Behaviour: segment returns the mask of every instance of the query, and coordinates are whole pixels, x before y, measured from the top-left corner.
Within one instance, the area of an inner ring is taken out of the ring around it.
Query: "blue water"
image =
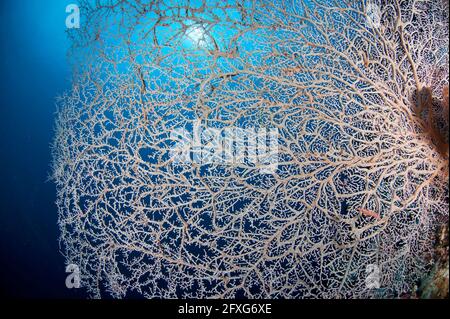
[[[70,86],[70,73],[67,62],[66,55],[68,44],[65,33],[65,7],[74,0],[1,0],[0,5],[0,67],[1,72],[0,133],[0,163],[2,170],[0,188],[0,297],[59,298],[81,297],[81,291],[70,290],[65,287],[64,259],[59,252],[58,244],[57,213],[55,203],[55,188],[53,182],[46,182],[50,171],[49,165],[51,158],[49,146],[52,140],[55,108],[55,97]]]

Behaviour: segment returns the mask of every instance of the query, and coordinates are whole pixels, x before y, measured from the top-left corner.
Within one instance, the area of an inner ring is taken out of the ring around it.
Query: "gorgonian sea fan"
[[[426,115],[439,109],[439,103],[421,103],[424,88],[429,88],[427,98],[438,102],[448,81],[448,1],[389,1],[380,2],[307,0],[201,1],[126,1],[81,1],[82,29],[70,31],[74,76],[72,90],[59,99],[53,153],[53,174],[57,187],[61,249],[68,262],[80,266],[82,285],[92,297],[141,295],[147,297],[345,298],[394,297],[410,291],[429,268],[436,225],[448,219],[448,152],[440,152],[434,139],[427,132],[427,118],[439,131],[444,122]],[[170,155],[175,143],[171,132],[180,128],[190,132],[195,122],[210,128],[266,128],[278,130],[278,164],[273,172],[263,172],[253,163],[176,163]],[[379,288],[368,287],[366,269],[379,268]]]

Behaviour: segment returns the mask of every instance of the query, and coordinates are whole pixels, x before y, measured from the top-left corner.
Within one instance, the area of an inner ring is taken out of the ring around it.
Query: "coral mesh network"
[[[448,219],[448,68],[448,1],[375,1],[376,9],[366,1],[265,1],[93,1],[80,0],[80,11],[87,22],[69,32],[74,74],[73,87],[60,98],[53,149],[53,177],[57,187],[61,249],[68,265],[78,265],[82,287],[90,296],[124,298],[136,294],[149,298],[337,298],[396,297],[411,294],[431,269],[435,251],[435,233]],[[184,138],[178,131],[197,137],[200,143],[185,143],[188,147],[182,161],[173,157]],[[276,136],[276,143],[269,143],[270,136]],[[271,169],[262,169],[268,162]]]

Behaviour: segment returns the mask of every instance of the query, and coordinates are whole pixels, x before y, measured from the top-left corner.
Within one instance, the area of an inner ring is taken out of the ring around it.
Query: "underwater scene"
[[[3,37],[2,68],[7,75],[2,90],[3,131],[22,131],[10,138],[22,139],[23,146],[12,152],[27,163],[5,158],[13,143],[2,140],[5,174],[2,217],[5,228],[1,246],[5,270],[0,282],[2,295],[63,298],[102,299],[391,299],[448,298],[449,139],[449,0],[95,0],[53,1],[23,10],[14,2],[1,4],[2,24],[22,25]],[[33,53],[37,58],[23,58],[32,67],[18,65],[14,46],[4,44],[27,33],[27,46],[16,49],[24,55]],[[10,239],[16,227],[27,244],[18,253]],[[15,173],[37,156],[40,173]],[[40,127],[26,133],[12,119]],[[28,273],[16,283],[7,273]],[[16,11],[29,20],[24,24],[11,15]],[[35,88],[13,90],[26,81]],[[13,195],[31,188],[29,197]],[[40,14],[44,21],[37,26],[32,22]],[[28,113],[29,104],[42,106]],[[35,266],[38,276],[27,271]],[[33,253],[31,265],[25,258]]]

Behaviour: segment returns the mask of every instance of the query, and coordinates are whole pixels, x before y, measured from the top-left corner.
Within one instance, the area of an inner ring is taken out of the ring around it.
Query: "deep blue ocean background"
[[[55,185],[48,181],[51,159],[50,146],[53,136],[54,114],[56,109],[55,97],[70,87],[70,71],[66,55],[69,44],[66,35],[65,21],[66,15],[65,8],[68,4],[77,2],[70,0],[0,0],[0,27],[1,47],[0,54],[1,76],[0,127],[1,153],[0,164],[2,169],[0,188],[0,297],[53,298],[66,298],[83,297],[83,291],[65,288],[65,277],[64,260],[59,252],[58,243],[57,212],[55,204]]]

